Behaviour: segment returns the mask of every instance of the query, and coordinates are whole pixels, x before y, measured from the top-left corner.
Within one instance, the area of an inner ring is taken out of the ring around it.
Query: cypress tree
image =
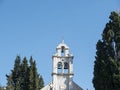
[[[37,71],[35,59],[34,61],[32,57],[30,59],[30,64],[29,66],[28,61],[26,57],[23,58],[22,63],[21,60],[20,56],[17,56],[15,60],[13,71],[12,69],[10,75],[6,75],[8,83],[7,81],[7,85],[6,90],[39,90],[44,86],[44,82],[42,76],[39,77],[39,75]]]
[[[34,90],[34,86],[33,88],[34,84],[34,80],[33,71],[33,59],[31,55],[30,60],[29,73],[29,83],[28,87],[29,85],[29,90]]]
[[[25,56],[24,58],[21,65],[21,90],[28,90],[29,76],[28,78],[29,74],[28,67],[29,69],[27,59]]]
[[[44,83],[43,78],[42,76],[39,76],[39,86],[38,90],[42,89],[44,87]]]
[[[0,90],[4,90],[6,89],[2,86],[0,86]]]
[[[21,82],[21,60],[20,56],[17,56],[15,61],[14,68],[12,71],[12,84],[14,88],[14,90],[21,90],[20,86]]]
[[[6,90],[14,90],[14,88],[12,82],[12,75],[6,75],[8,83],[7,81],[7,85]]]
[[[36,66],[36,62],[34,60],[33,65],[33,78],[34,76],[33,80],[34,86],[33,84],[34,90],[38,90],[39,84],[38,86],[38,81],[39,79]]]
[[[119,14],[115,12],[111,12],[111,14],[109,18],[110,18],[110,20],[106,25],[106,26],[103,31],[102,38],[102,40],[100,40],[97,42],[96,49],[97,49],[96,54],[95,60],[94,71],[93,84],[95,88],[95,90],[120,90],[120,16]]]

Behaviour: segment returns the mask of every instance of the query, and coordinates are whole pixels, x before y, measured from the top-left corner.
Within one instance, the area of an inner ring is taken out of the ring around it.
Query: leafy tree
[[[96,53],[94,69],[94,73],[93,84],[95,88],[95,90],[120,90],[120,16],[119,14],[115,12],[111,12],[111,14],[109,18],[110,18],[110,20],[106,25],[106,26],[103,31],[102,38],[102,40],[100,40],[97,42],[96,49],[97,49]]]

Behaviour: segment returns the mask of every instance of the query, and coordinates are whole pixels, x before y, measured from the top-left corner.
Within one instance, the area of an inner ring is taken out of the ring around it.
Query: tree
[[[39,89],[38,90],[42,89],[44,86],[44,82],[42,76],[39,76]]]
[[[104,28],[102,36],[102,40],[100,40],[97,42],[96,49],[97,49],[96,54],[94,67],[94,71],[93,84],[95,88],[95,90],[120,90],[120,16],[119,14],[115,12],[111,12],[111,14],[109,18],[110,18],[110,21],[107,23],[105,28]]]
[[[6,75],[8,83],[7,81],[7,85],[6,90],[40,90],[39,88],[43,87],[44,86],[44,82],[42,77],[42,79],[38,77],[40,76],[39,75],[37,71],[35,59],[34,61],[32,57],[30,59],[30,64],[29,66],[28,61],[26,57],[23,58],[22,63],[21,60],[20,56],[17,56],[15,60],[15,62],[13,70],[12,69],[10,75]],[[43,84],[41,84],[42,82]]]
[[[28,90],[29,78],[29,69],[28,62],[26,57],[24,57],[24,58],[21,65],[21,90]]]
[[[14,88],[12,82],[12,75],[6,75],[8,83],[7,81],[7,85],[6,90],[14,90]]]
[[[36,62],[34,60],[32,67],[33,65],[32,71],[33,69],[33,78],[34,76],[33,80],[34,86],[33,84],[34,90],[38,90],[38,86],[39,88],[38,83],[39,78],[37,73]]]
[[[29,90],[40,90],[43,86],[44,88],[44,82],[42,76],[40,76],[37,72],[36,64],[35,59],[34,61],[31,55],[29,62],[30,60],[29,73],[29,83],[28,87],[29,85]]]
[[[0,85],[0,90],[6,90],[5,87],[1,86]]]
[[[21,90],[20,86],[21,82],[21,60],[20,56],[17,56],[15,60],[14,69],[12,70],[12,74],[9,76],[12,76],[12,82],[11,82],[14,88],[14,90]]]
[[[33,90],[34,89],[33,85],[34,87],[34,83],[33,79],[34,81],[33,70],[33,59],[34,58],[30,57],[30,61],[29,72],[29,83],[28,87],[29,85],[29,90]]]
[[[40,90],[38,89],[40,85],[39,84],[39,76],[37,72],[36,63],[31,56],[30,60],[29,73],[29,90]]]

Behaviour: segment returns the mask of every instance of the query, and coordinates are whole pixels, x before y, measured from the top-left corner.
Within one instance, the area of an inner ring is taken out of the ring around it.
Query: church
[[[64,43],[64,39],[57,47],[56,49],[56,53],[52,56],[52,82],[51,82],[40,90],[83,90],[81,87],[76,84],[73,80],[74,73],[73,72],[73,58],[74,58],[72,54],[70,54],[69,47]]]

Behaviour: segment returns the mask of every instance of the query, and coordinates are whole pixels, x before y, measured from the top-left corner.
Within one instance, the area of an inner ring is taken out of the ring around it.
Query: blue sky
[[[16,55],[20,55],[23,58],[25,55],[28,59],[32,55],[35,60],[36,60],[38,72],[43,76],[45,83],[45,85],[51,81],[52,79],[51,75],[52,69],[52,55],[55,53],[57,45],[61,42],[64,37],[65,42],[70,48],[71,53],[74,55],[74,81],[79,85],[85,90],[88,88],[90,90],[94,90],[92,83],[93,73],[94,62],[95,58],[96,46],[95,46],[99,38],[100,40],[101,38],[101,34],[104,28],[106,23],[108,22],[110,13],[112,11],[116,11],[120,10],[120,1],[118,0],[90,0],[92,1],[86,0],[0,0],[0,85],[6,85],[6,79],[5,75],[10,73],[10,71],[13,67],[15,58],[16,58]]]

